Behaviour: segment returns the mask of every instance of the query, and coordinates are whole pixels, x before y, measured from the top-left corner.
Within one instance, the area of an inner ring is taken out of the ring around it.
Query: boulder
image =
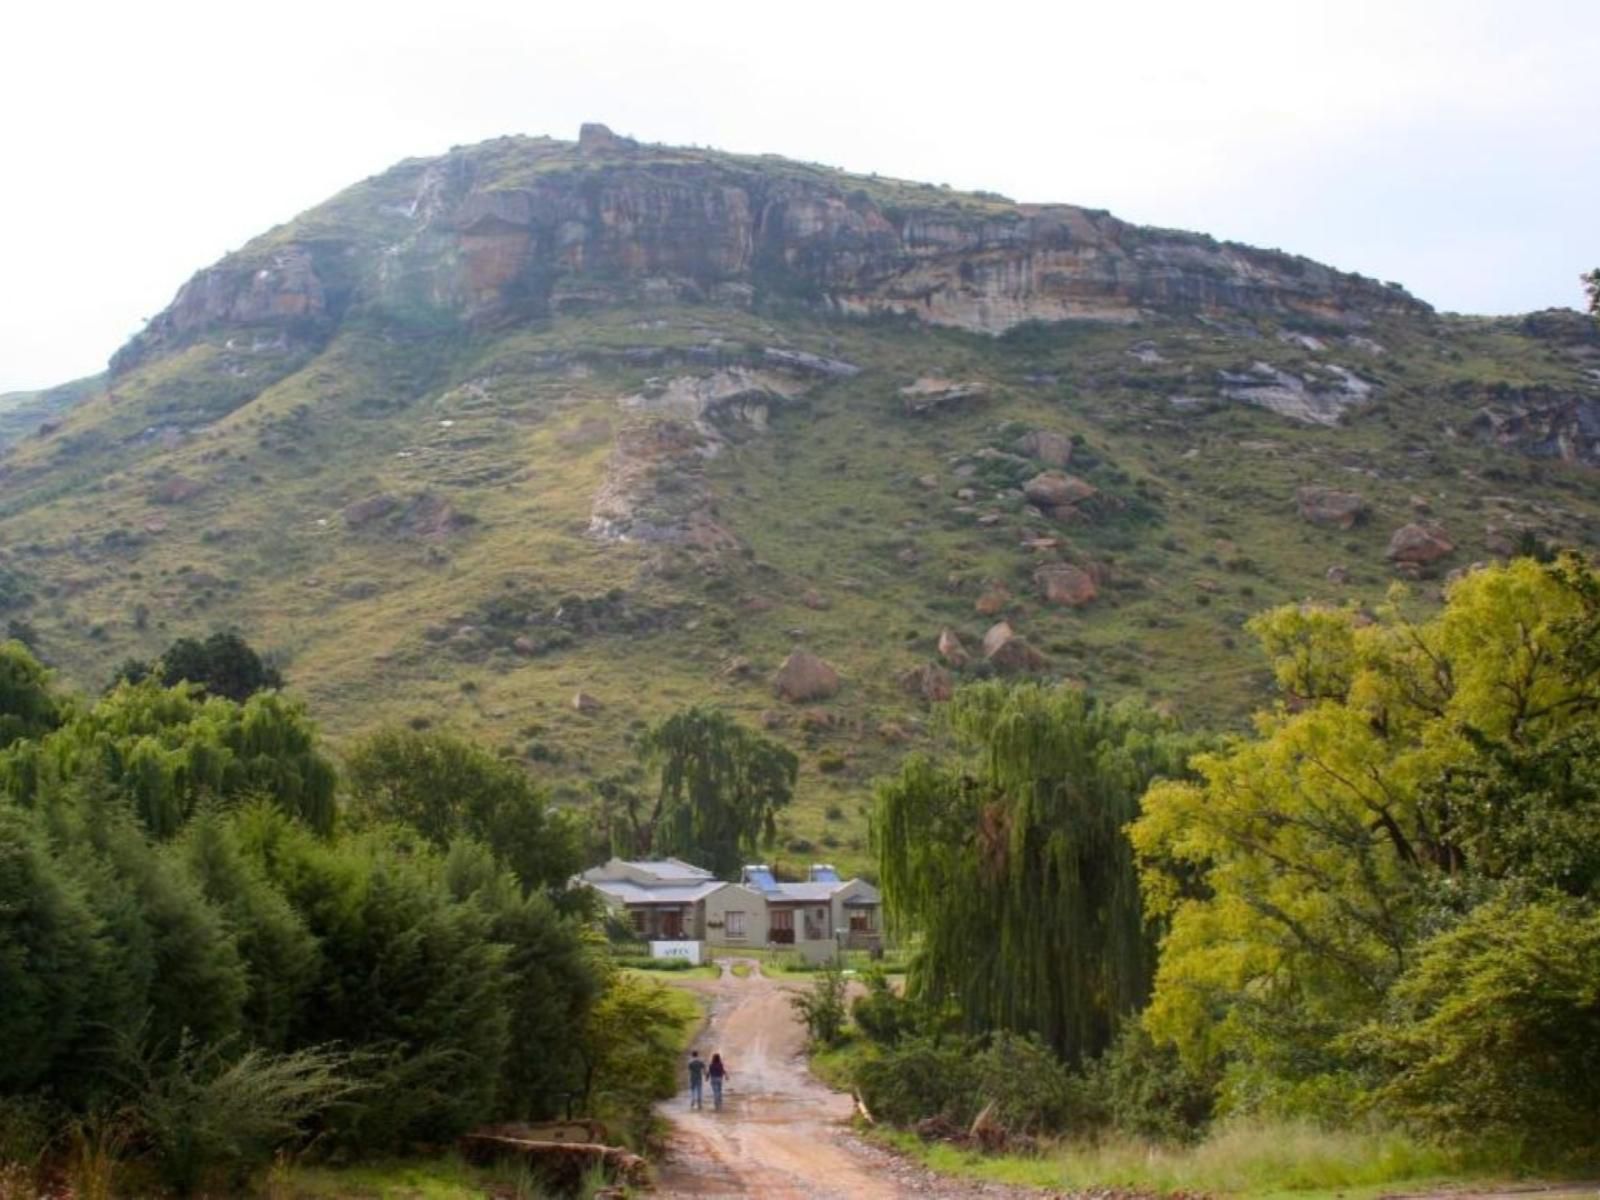
[[[969,660],[968,652],[958,635],[952,629],[946,628],[940,632],[937,645],[938,652],[943,659],[952,666],[958,668],[965,665]]]
[[[732,679],[748,677],[753,671],[755,666],[747,656],[732,656],[721,666],[720,673],[722,677]]]
[[[162,481],[153,488],[149,494],[149,499],[155,503],[166,504],[182,504],[195,497],[205,490],[205,483],[180,475],[173,475]]]
[[[1428,565],[1453,552],[1455,547],[1441,526],[1410,523],[1396,530],[1390,540],[1386,555],[1392,561],[1398,564]]]
[[[512,649],[519,655],[527,657],[535,655],[539,649],[535,640],[523,635],[515,638],[512,643]]]
[[[1349,583],[1350,575],[1348,569],[1341,565],[1331,565],[1324,574],[1327,582],[1337,585],[1343,585]]]
[[[815,588],[805,590],[801,598],[801,603],[806,607],[813,610],[827,610],[830,606],[829,601]]]
[[[924,416],[944,409],[957,407],[986,396],[988,389],[985,384],[975,381],[958,382],[935,376],[924,376],[898,390],[907,416]]]
[[[1313,524],[1349,529],[1364,517],[1367,507],[1364,498],[1358,493],[1320,486],[1304,486],[1296,491],[1296,505],[1301,518]]]
[[[838,692],[841,686],[841,679],[836,669],[824,660],[808,651],[796,650],[789,654],[774,676],[773,683],[776,694],[782,699],[791,703],[799,703],[830,698]]]
[[[979,615],[988,616],[996,615],[1008,606],[1012,599],[1010,592],[1001,582],[990,582],[975,603],[974,608]]]
[[[932,703],[948,701],[953,695],[953,681],[949,672],[936,664],[925,664],[902,673],[899,677],[900,686],[905,693]]]
[[[1029,501],[1045,509],[1054,509],[1079,504],[1097,495],[1097,489],[1086,481],[1057,470],[1049,470],[1041,473],[1028,480],[1023,486],[1024,494]]]
[[[1042,566],[1035,572],[1034,579],[1046,603],[1075,608],[1084,606],[1094,601],[1099,593],[1095,578],[1087,571],[1075,565],[1056,563]]]
[[[603,706],[599,700],[581,689],[574,693],[571,704],[575,711],[585,714],[591,714],[599,711]]]
[[[1022,673],[1040,670],[1045,664],[1045,657],[1014,632],[1009,623],[1002,621],[991,628],[984,636],[983,645],[986,660],[997,669],[1009,673]]]
[[[1070,463],[1073,447],[1071,439],[1065,435],[1051,431],[1035,430],[1021,437],[1013,446],[1018,453],[1053,468],[1064,468]]]
[[[346,526],[353,529],[362,527],[388,514],[398,507],[400,502],[393,494],[379,493],[348,504],[342,511],[342,516]]]

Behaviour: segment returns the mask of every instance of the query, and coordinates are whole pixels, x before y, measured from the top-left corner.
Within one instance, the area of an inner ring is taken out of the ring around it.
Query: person
[[[688,1066],[690,1093],[690,1109],[703,1109],[703,1081],[706,1065],[704,1061],[699,1057],[698,1050],[692,1050]]]
[[[713,1094],[714,1109],[720,1111],[722,1107],[723,1085],[728,1073],[719,1053],[713,1053],[707,1073],[710,1077]]]

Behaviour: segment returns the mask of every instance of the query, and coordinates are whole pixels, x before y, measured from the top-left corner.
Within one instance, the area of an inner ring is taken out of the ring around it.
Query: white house
[[[814,865],[805,881],[780,883],[765,864],[744,867],[739,883],[718,881],[710,872],[678,859],[631,861],[614,858],[575,877],[572,883],[593,888],[612,912],[625,918],[643,941],[703,941],[723,948],[779,946],[793,947],[812,961],[830,957],[839,946],[870,949],[881,944],[880,897],[877,889],[861,880],[842,881],[832,866]]]

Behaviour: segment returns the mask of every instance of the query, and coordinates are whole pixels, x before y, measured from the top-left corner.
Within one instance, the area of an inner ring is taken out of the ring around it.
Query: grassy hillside
[[[100,384],[52,429],[22,438],[6,457],[0,499],[6,612],[74,685],[101,687],[124,657],[154,655],[176,636],[234,626],[272,656],[336,738],[390,721],[454,725],[521,760],[571,800],[631,761],[630,739],[647,722],[688,703],[717,703],[802,752],[800,803],[784,824],[785,857],[865,863],[865,786],[909,749],[932,744],[932,707],[900,684],[905,670],[936,661],[940,630],[954,629],[971,650],[1002,615],[1047,659],[1042,674],[1168,705],[1194,725],[1238,726],[1266,694],[1264,663],[1241,625],[1259,608],[1293,600],[1379,604],[1397,574],[1384,555],[1394,529],[1418,518],[1442,525],[1457,548],[1414,583],[1411,604],[1433,604],[1443,575],[1526,539],[1586,545],[1600,510],[1594,470],[1485,440],[1472,422],[1484,404],[1531,388],[1589,394],[1588,353],[1514,322],[1392,315],[1361,329],[1176,312],[1128,324],[1025,325],[998,339],[901,320],[828,318],[804,308],[676,303],[599,309],[493,329],[414,324],[353,310],[323,343],[208,333]],[[651,505],[709,516],[732,540],[711,550],[596,538],[590,520],[624,432],[648,423],[673,381],[700,379],[743,370],[767,389],[760,413],[704,415],[716,453],[674,459],[646,480]],[[1335,388],[1346,371],[1367,394],[1334,425],[1306,424],[1229,395],[1229,380],[1271,369]],[[1062,433],[1075,444],[1068,469],[1100,492],[1066,525],[1031,510],[1019,487],[1045,467],[1014,452],[1032,430]],[[831,702],[791,706],[773,696],[771,673],[795,646],[821,654],[846,678]],[[1296,488],[1315,484],[1360,492],[1368,514],[1350,530],[1310,524],[1296,513]],[[1094,569],[1099,596],[1082,609],[1046,604],[1033,573],[1057,559]],[[914,416],[901,389],[926,378],[981,385],[981,394]],[[769,348],[803,350],[860,367],[850,379],[774,370]],[[592,713],[573,707],[579,689],[601,703]],[[993,616],[974,607],[1004,593]]]

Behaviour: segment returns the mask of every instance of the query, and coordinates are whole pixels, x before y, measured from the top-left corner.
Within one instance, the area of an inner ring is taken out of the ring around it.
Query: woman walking
[[[724,1081],[728,1073],[719,1053],[713,1053],[707,1073],[711,1082],[713,1097],[714,1109],[720,1111],[722,1107]]]

